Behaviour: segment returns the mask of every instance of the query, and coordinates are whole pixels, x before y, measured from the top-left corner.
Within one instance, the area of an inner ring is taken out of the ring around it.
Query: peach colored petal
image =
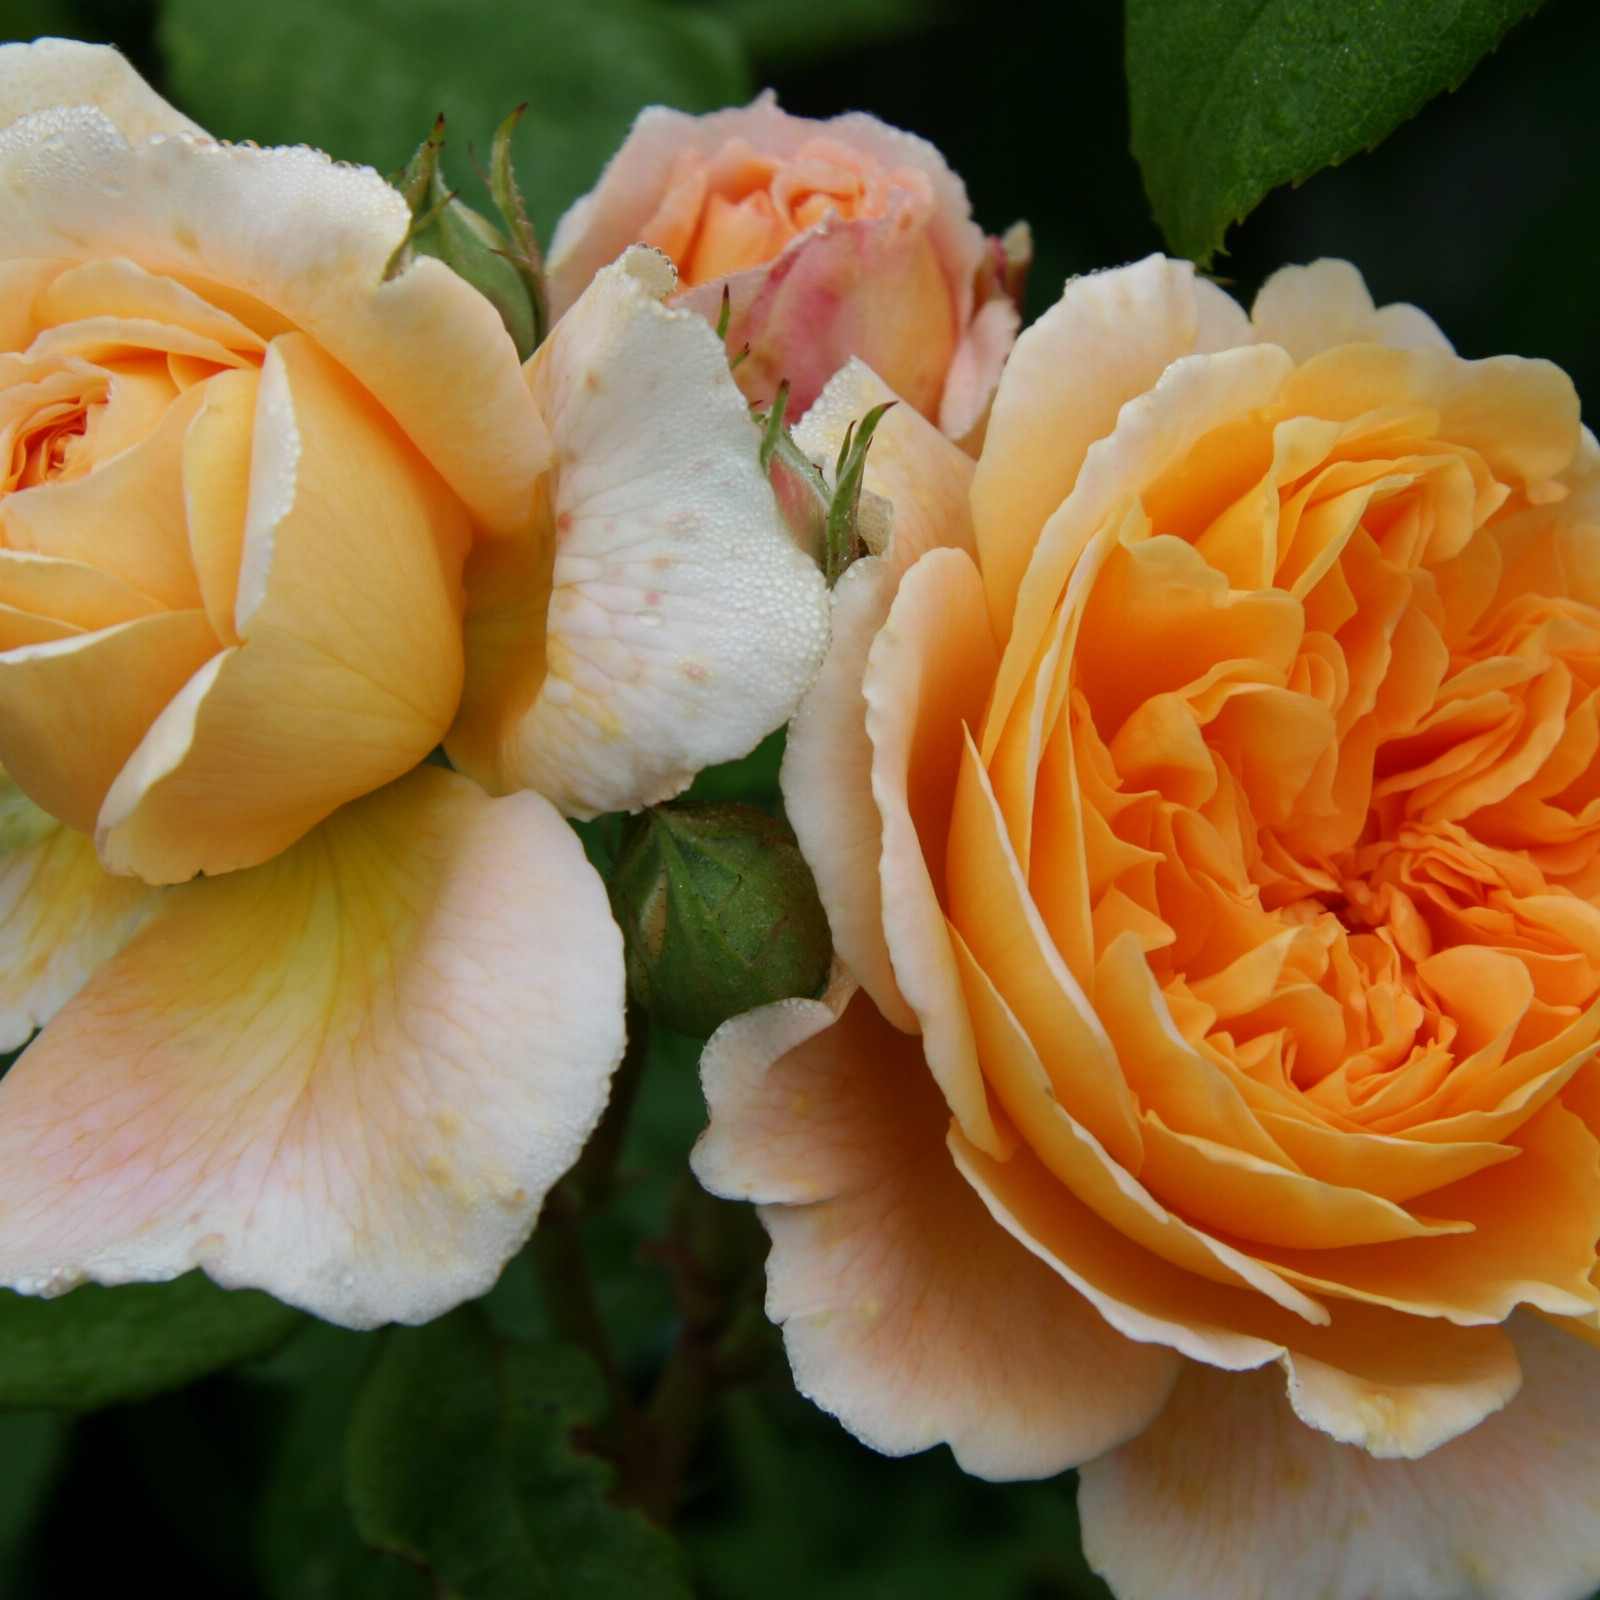
[[[899,990],[920,1026],[930,1069],[960,1123],[981,1146],[996,1152],[1001,1144],[991,1119],[958,972],[941,906],[943,866],[941,843],[948,831],[951,785],[961,758],[962,724],[978,717],[995,658],[978,572],[964,550],[943,548],[926,553],[904,576],[885,625],[871,647],[862,691],[867,705],[866,728],[873,747],[871,790],[883,822],[879,866],[884,935]]]
[[[983,732],[982,753],[988,761],[1079,557],[1101,526],[1122,522],[1128,498],[1186,456],[1196,441],[1214,428],[1268,404],[1276,396],[1289,369],[1283,351],[1267,346],[1229,349],[1218,355],[1194,355],[1172,362],[1152,388],[1131,398],[1119,413],[1113,433],[1088,444],[1072,490],[1041,528],[1016,595],[1016,606]],[[980,551],[984,550],[983,520],[977,518]]]
[[[74,628],[93,631],[152,614],[162,609],[155,601],[99,566],[29,552],[0,549],[0,604],[72,624]]]
[[[1018,589],[1042,529],[1073,488],[1091,444],[1113,433],[1122,406],[1151,388],[1173,361],[1201,349],[1250,342],[1250,326],[1236,306],[1202,300],[1211,286],[1196,286],[1191,265],[1153,256],[1135,265],[1072,280],[1060,300],[1020,336],[1001,377],[973,486],[974,517],[993,626],[999,639],[1008,637]],[[1206,312],[1219,324],[1215,332],[1202,326]],[[1205,335],[1225,341],[1201,343]]]
[[[203,130],[159,97],[118,52],[110,47],[46,37],[31,44],[13,43],[0,46],[0,128],[29,113],[57,106],[91,106],[97,108],[132,143],[157,134],[203,134]]]
[[[781,1322],[799,1388],[874,1448],[904,1455],[946,1441],[965,1469],[990,1478],[1044,1477],[1136,1433],[1162,1404],[1176,1365],[1168,1352],[1122,1339],[1069,1287],[996,1229],[951,1165],[943,1144],[946,1113],[912,1042],[885,1023],[862,994],[848,1004],[848,987],[828,1004],[790,1000],[727,1023],[708,1045],[701,1070],[713,1119],[693,1158],[698,1176],[717,1193],[757,1200],[774,1243],[768,1265],[768,1313]]]
[[[972,462],[918,413],[902,403],[880,422],[867,460],[866,487],[890,502],[893,524],[886,550],[853,563],[833,589],[830,644],[821,671],[790,723],[782,777],[787,814],[815,876],[839,954],[893,1024],[912,1032],[918,1026],[895,981],[883,932],[879,865],[883,822],[870,793],[872,746],[866,732],[866,702],[860,688],[872,641],[885,623],[902,573],[928,549],[945,546],[973,550],[967,495]],[[894,394],[863,363],[851,362],[837,374],[795,432],[800,447],[816,459],[834,460],[847,427]]]
[[[77,260],[122,256],[203,293],[211,283],[264,304],[315,339],[366,386],[479,519],[492,530],[510,533],[526,522],[536,475],[549,461],[549,443],[521,377],[514,348],[492,305],[440,261],[423,257],[390,281],[384,275],[410,224],[405,201],[371,169],[337,165],[316,151],[223,145],[189,134],[143,139],[131,146],[105,113],[77,102],[34,112],[0,132],[0,254]]]
[[[169,1278],[200,1265],[225,1286],[256,1286],[346,1326],[425,1320],[486,1289],[531,1228],[545,1191],[574,1159],[599,1115],[622,1043],[622,951],[601,884],[562,819],[537,795],[490,801],[465,778],[430,767],[340,811],[307,839],[267,865],[166,891],[145,927],[54,1019],[0,1084],[0,1281],[29,1293],[58,1292],[86,1279],[107,1283]]]
[[[814,675],[826,644],[827,602],[821,575],[788,535],[758,461],[758,433],[727,371],[724,351],[702,319],[659,303],[672,269],[658,254],[640,249],[601,273],[528,364],[529,385],[562,459],[550,490],[554,540],[542,681],[521,716],[531,685],[472,644],[479,672],[498,678],[505,712],[496,767],[474,774],[493,787],[533,786],[576,817],[656,803],[682,790],[701,767],[742,755],[787,718]],[[486,688],[475,682],[468,699],[480,707]]]
[[[203,385],[203,401],[185,433],[182,452],[181,477],[192,565],[209,620],[224,644],[239,644],[235,613],[249,506],[252,444],[260,379],[255,370],[243,369],[216,374]]]
[[[941,430],[976,455],[997,387],[1021,327],[1021,316],[1014,302],[1003,294],[981,305],[965,331],[947,370],[937,416]]]
[[[104,873],[88,841],[30,803],[6,776],[0,772],[0,1051],[14,1050],[42,1027],[100,966],[127,942],[155,902],[155,892],[133,881]]]
[[[1142,1438],[1083,1469],[1079,1500],[1088,1555],[1123,1600],[1188,1600],[1197,1595],[1299,1600],[1312,1593],[1330,1600],[1583,1600],[1600,1579],[1600,1356],[1558,1331],[1520,1317],[1511,1325],[1526,1380],[1518,1397],[1475,1429],[1419,1461],[1381,1461],[1301,1424],[1269,1374],[1235,1376],[1189,1367],[1164,1415]]]
[[[1323,258],[1308,265],[1283,267],[1266,280],[1251,309],[1251,319],[1259,340],[1283,346],[1298,364],[1335,345],[1354,342],[1372,342],[1403,349],[1425,344],[1448,351],[1452,348],[1432,320],[1414,306],[1401,303],[1377,309],[1358,270],[1346,261]]]
[[[105,799],[96,827],[98,849],[109,869],[167,883],[258,864],[288,846],[343,802],[381,786],[416,764],[436,745],[454,715],[462,679],[459,574],[469,535],[464,511],[385,414],[304,334],[273,341],[261,377],[234,626],[243,643],[223,653],[159,717]]]
[[[202,601],[190,556],[180,476],[185,433],[203,398],[194,390],[171,404],[147,438],[84,476],[16,491],[0,500],[0,538],[8,547],[96,566],[169,609],[197,609]]]
[[[0,758],[14,781],[35,803],[80,832],[92,834],[99,809],[116,776],[164,708],[220,646],[202,610],[159,612],[96,633],[77,633],[59,640],[0,653]]]

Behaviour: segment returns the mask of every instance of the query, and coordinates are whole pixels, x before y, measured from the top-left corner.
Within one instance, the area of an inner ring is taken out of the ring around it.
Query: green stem
[[[627,1047],[612,1081],[610,1096],[604,1114],[575,1166],[561,1183],[581,1218],[593,1216],[610,1202],[616,1189],[616,1174],[626,1142],[631,1117],[650,1056],[651,1039],[649,1014],[642,1007],[629,1003],[626,1015]]]

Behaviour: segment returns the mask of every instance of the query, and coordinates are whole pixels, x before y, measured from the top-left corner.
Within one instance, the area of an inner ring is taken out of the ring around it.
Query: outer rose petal
[[[1580,1600],[1600,1584],[1600,1355],[1563,1333],[1524,1316],[1511,1323],[1526,1378],[1519,1397],[1473,1430],[1418,1461],[1378,1461],[1297,1421],[1272,1374],[1229,1375],[1191,1366],[1162,1416],[1143,1437],[1083,1469],[1079,1496],[1087,1553],[1123,1600],[1233,1600],[1569,1600]]]
[[[317,832],[265,866],[166,891],[147,925],[56,1017],[0,1083],[0,1280],[27,1293],[53,1293],[86,1278],[105,1283],[172,1277],[199,1264],[225,1286],[255,1286],[346,1326],[425,1320],[484,1290],[530,1230],[547,1187],[570,1165],[598,1118],[622,1043],[622,950],[602,886],[570,830],[538,795],[492,801],[459,776],[428,766],[331,817]]]
[[[972,461],[911,407],[899,403],[881,421],[867,459],[865,485],[892,505],[893,521],[888,547],[880,554],[863,558],[848,568],[833,590],[831,639],[821,672],[790,723],[782,772],[787,813],[814,873],[839,955],[895,1026],[914,1031],[918,1025],[895,980],[884,935],[879,870],[883,824],[869,787],[872,756],[861,685],[871,644],[886,620],[903,572],[928,549],[950,546],[973,552],[968,492]],[[875,405],[897,398],[866,365],[854,360],[837,374],[795,432],[796,442],[814,458],[833,460],[847,429]]]
[[[716,337],[700,318],[659,303],[672,271],[657,253],[639,250],[602,272],[528,364],[529,384],[555,440],[560,463],[549,490],[553,554],[543,668],[508,635],[504,651],[485,650],[469,610],[468,649],[473,666],[458,731],[447,746],[489,788],[534,787],[577,817],[653,804],[682,790],[701,767],[740,756],[786,719],[816,672],[827,638],[827,592],[813,563],[790,540],[758,462],[758,437]]]
[[[696,1173],[713,1192],[759,1201],[773,1244],[768,1264],[768,1312],[782,1325],[798,1388],[875,1448],[897,1456],[948,1442],[963,1469],[996,1479],[1051,1475],[1137,1433],[1163,1404],[1178,1363],[1171,1351],[1122,1339],[1065,1283],[995,1227],[945,1152],[947,1114],[914,1041],[893,1030],[847,980],[835,986],[832,1003],[785,1001],[726,1023],[708,1045],[701,1070],[713,1121],[693,1157]]]
[[[1450,352],[1451,344],[1424,311],[1403,302],[1377,309],[1358,270],[1346,261],[1324,258],[1305,266],[1283,267],[1268,279],[1252,304],[1251,319],[1260,340],[1284,346],[1297,364],[1339,343],[1374,342],[1401,349],[1428,344]]]
[[[0,128],[32,112],[64,105],[97,107],[134,144],[156,133],[185,133],[206,138],[205,131],[158,96],[117,50],[67,39],[43,38],[32,44],[13,43],[0,46]]]
[[[124,945],[154,903],[155,892],[135,882],[107,874],[99,865],[90,842],[29,802],[4,774],[0,772],[0,1052],[15,1049],[54,1015],[104,961]]]
[[[259,149],[170,135],[129,146],[110,113],[93,108],[94,74],[86,73],[80,93],[59,87],[67,102],[22,118],[0,133],[0,255],[87,259],[122,256],[219,294],[229,310],[251,322],[250,303],[268,335],[283,332],[283,318],[312,336],[371,391],[478,518],[497,532],[521,528],[529,515],[535,477],[548,460],[549,444],[519,374],[514,346],[490,303],[438,260],[422,258],[390,282],[384,274],[411,221],[404,199],[370,169],[343,166],[310,149]],[[7,57],[9,71],[20,76],[38,45]]]
[[[1122,405],[1151,389],[1169,364],[1182,356],[1252,342],[1253,334],[1244,313],[1220,290],[1194,278],[1192,265],[1153,255],[1133,265],[1072,280],[1059,301],[1020,336],[1001,377],[972,489],[973,513],[993,624],[1002,642],[1009,632],[1017,591],[1043,526],[1072,489],[1091,443],[1112,433]]]

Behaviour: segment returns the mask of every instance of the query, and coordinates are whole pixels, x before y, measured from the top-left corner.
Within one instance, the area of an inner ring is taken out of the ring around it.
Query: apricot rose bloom
[[[600,268],[635,241],[658,247],[678,265],[682,304],[718,322],[725,287],[730,296],[729,349],[750,348],[736,375],[751,400],[766,405],[783,379],[791,382],[790,416],[799,416],[852,355],[866,361],[902,396],[956,440],[980,426],[1020,321],[1004,283],[1006,264],[1001,246],[974,223],[964,187],[934,146],[858,112],[821,121],[787,115],[768,91],[748,106],[696,117],[661,107],[646,108],[593,191],[576,203],[558,225],[549,254],[552,308],[558,313],[574,300]]]
[[[1016,345],[975,470],[906,406],[888,415],[867,478],[895,507],[893,543],[838,584],[831,656],[794,723],[783,780],[791,817],[816,872],[844,966],[826,1002],[786,1002],[725,1025],[703,1062],[713,1119],[696,1161],[711,1188],[760,1202],[773,1241],[768,1300],[802,1389],[875,1447],[897,1454],[947,1441],[969,1471],[1004,1479],[1077,1467],[1088,1555],[1123,1600],[1249,1595],[1254,1600],[1577,1600],[1600,1583],[1600,1062],[1600,455],[1567,377],[1542,360],[1462,360],[1414,307],[1375,309],[1354,269],[1334,261],[1279,273],[1245,315],[1184,264],[1158,259],[1078,281]],[[836,379],[802,430],[818,452],[885,389],[859,364]]]
[[[622,946],[601,883],[562,816],[637,805],[678,790],[701,764],[738,754],[787,715],[820,657],[827,621],[821,579],[790,543],[759,465],[758,438],[715,338],[697,318],[664,308],[671,267],[643,251],[602,272],[524,369],[491,304],[434,258],[390,270],[411,223],[407,203],[377,175],[308,150],[234,147],[212,141],[154,95],[111,50],[50,40],[0,51],[0,764],[0,1050],[39,1034],[0,1082],[0,1282],[30,1292],[176,1275],[195,1266],[352,1325],[427,1318],[488,1287],[597,1120],[624,1040]],[[470,778],[423,761],[443,741]]]

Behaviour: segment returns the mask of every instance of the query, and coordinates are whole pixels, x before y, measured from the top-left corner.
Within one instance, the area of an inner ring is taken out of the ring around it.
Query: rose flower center
[[[1070,738],[1081,799],[1097,958],[1131,934],[1188,1042],[1283,1105],[1389,1133],[1438,1116],[1455,1096],[1492,1073],[1533,1072],[1600,992],[1600,828],[1596,687],[1600,685],[1600,610],[1572,598],[1547,598],[1536,551],[1555,510],[1500,480],[1480,452],[1441,438],[1437,412],[1392,407],[1343,422],[1267,413],[1215,430],[1148,492],[1107,550],[1083,611],[1063,735]]]

